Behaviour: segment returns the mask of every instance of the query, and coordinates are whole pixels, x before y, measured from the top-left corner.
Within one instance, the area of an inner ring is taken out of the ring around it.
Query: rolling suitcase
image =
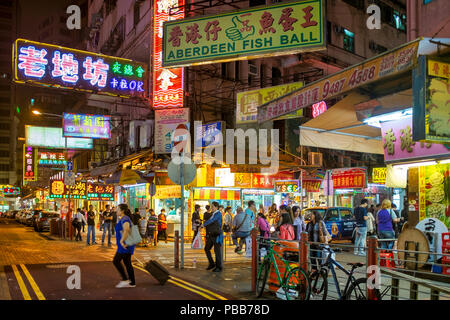
[[[163,266],[158,262],[154,260],[150,260],[145,266],[145,269],[162,285],[164,285],[167,280],[168,280],[170,276],[169,273],[165,267]]]

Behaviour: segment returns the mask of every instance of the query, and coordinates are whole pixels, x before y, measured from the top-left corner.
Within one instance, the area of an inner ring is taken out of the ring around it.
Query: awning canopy
[[[118,163],[113,163],[115,164],[111,164],[98,167],[94,168],[90,171],[90,175],[93,177],[109,175],[113,173],[117,170],[118,166]]]

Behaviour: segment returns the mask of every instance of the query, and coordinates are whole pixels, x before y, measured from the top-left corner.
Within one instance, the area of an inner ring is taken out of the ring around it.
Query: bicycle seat
[[[353,267],[358,268],[364,266],[364,264],[359,262],[355,263],[347,263],[347,265],[349,265]]]

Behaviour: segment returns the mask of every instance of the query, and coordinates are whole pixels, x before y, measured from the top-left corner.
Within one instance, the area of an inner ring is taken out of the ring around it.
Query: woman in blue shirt
[[[131,217],[131,212],[126,204],[120,204],[118,207],[119,218],[119,222],[116,224],[115,229],[117,246],[117,250],[115,255],[113,261],[114,266],[116,267],[122,278],[122,280],[116,286],[116,288],[128,288],[137,286],[135,283],[134,270],[132,266],[131,259],[135,246],[128,246],[124,243],[131,231],[132,222]],[[127,271],[128,277],[125,273],[123,266],[121,263],[123,261]]]

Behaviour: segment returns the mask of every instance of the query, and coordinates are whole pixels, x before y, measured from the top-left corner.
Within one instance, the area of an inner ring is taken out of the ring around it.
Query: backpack
[[[280,226],[280,239],[285,240],[294,240],[295,238],[295,234],[293,226],[289,224],[282,224],[284,225]]]

